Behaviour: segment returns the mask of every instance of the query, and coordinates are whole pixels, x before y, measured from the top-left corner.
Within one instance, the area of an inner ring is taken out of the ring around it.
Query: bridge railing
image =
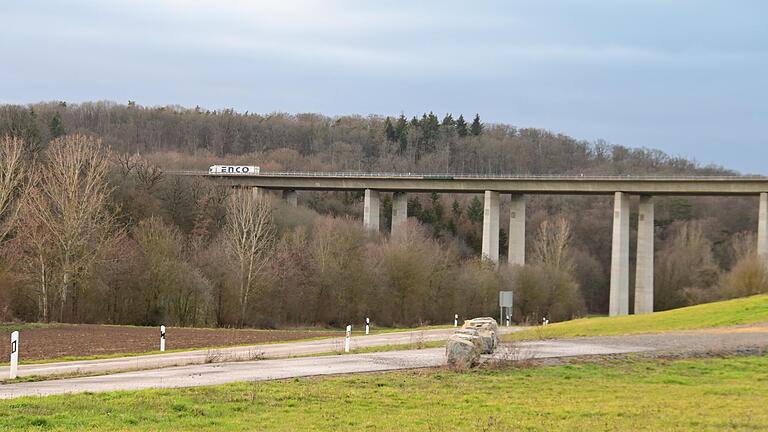
[[[658,180],[713,180],[768,180],[768,176],[754,175],[730,176],[686,176],[664,175],[600,175],[578,174],[560,175],[544,174],[540,175],[528,174],[473,174],[451,173],[371,172],[352,172],[348,171],[324,172],[283,171],[271,172],[262,172],[257,175],[225,174],[211,174],[217,177],[257,177],[261,176],[278,177],[330,177],[369,178],[403,178],[426,179],[473,179],[546,180]],[[170,175],[185,175],[196,176],[209,175],[207,171],[187,170],[169,170],[163,172]]]

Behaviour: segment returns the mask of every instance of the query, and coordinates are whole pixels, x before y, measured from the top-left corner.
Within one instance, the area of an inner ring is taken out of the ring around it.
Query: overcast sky
[[[75,102],[94,100],[135,101],[143,105],[181,105],[255,112],[318,112],[330,115],[349,114],[415,115],[423,112],[481,114],[484,121],[543,128],[588,140],[601,138],[615,144],[653,148],[750,173],[768,174],[768,0],[646,0],[454,1],[257,1],[233,0],[61,1],[1,0],[0,5],[0,103],[24,103],[52,100]]]

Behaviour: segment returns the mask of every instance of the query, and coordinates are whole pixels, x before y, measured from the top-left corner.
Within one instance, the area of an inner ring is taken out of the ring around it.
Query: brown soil
[[[48,359],[72,356],[85,356],[127,353],[141,353],[159,350],[159,327],[138,327],[99,325],[53,325],[49,327],[22,329],[20,333],[20,361]],[[230,346],[294,340],[318,337],[339,337],[344,332],[297,330],[259,330],[170,328],[166,330],[166,350]],[[0,362],[8,362],[10,353],[10,330],[3,329],[0,333]]]

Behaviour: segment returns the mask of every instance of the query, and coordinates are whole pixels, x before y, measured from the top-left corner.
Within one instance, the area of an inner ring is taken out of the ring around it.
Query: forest
[[[108,102],[69,104],[62,102],[0,106],[0,321],[41,321],[230,327],[339,326],[369,317],[381,326],[452,322],[454,312],[463,316],[496,315],[499,290],[515,290],[515,321],[561,320],[607,312],[612,212],[612,197],[580,196],[528,196],[526,266],[496,266],[479,258],[483,210],[482,195],[409,194],[407,228],[400,236],[389,236],[391,194],[382,196],[382,233],[369,234],[362,228],[362,193],[300,192],[298,209],[285,205],[279,195],[221,188],[206,180],[165,174],[174,169],[203,169],[219,163],[257,165],[264,171],[320,171],[560,175],[739,175],[719,166],[705,166],[649,148],[629,148],[602,141],[589,142],[539,129],[484,123],[478,113],[437,114],[329,117],[318,114],[253,113],[172,106],[147,108],[131,101],[124,105]],[[755,256],[757,198],[746,197],[658,198],[656,205],[655,309],[659,310],[768,291],[768,273]],[[506,227],[501,226],[500,251],[506,251]]]

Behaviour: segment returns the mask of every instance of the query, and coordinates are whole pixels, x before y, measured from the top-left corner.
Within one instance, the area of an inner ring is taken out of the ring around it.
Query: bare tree
[[[533,244],[533,261],[542,264],[550,265],[559,270],[563,270],[567,272],[571,271],[571,264],[569,254],[569,247],[571,239],[571,229],[569,221],[563,217],[559,217],[553,223],[547,220],[543,221],[539,227],[536,239]]]
[[[29,184],[27,170],[24,165],[25,142],[19,138],[7,136],[0,140],[0,241],[1,243],[13,228],[18,216],[20,198]]]
[[[77,278],[84,278],[102,252],[116,241],[122,233],[116,229],[114,214],[109,209],[109,195],[111,190],[106,180],[109,166],[107,152],[103,147],[101,140],[88,136],[76,134],[63,137],[53,141],[46,153],[46,160],[36,180],[36,187],[28,194],[29,216],[42,226],[41,233],[51,239],[52,258],[61,277],[56,279],[59,285],[59,319],[64,320],[64,307],[71,294],[76,294]],[[76,313],[77,299],[73,297],[73,312]]]
[[[275,229],[272,219],[272,210],[269,198],[263,195],[256,196],[249,190],[238,190],[231,196],[227,205],[226,226],[224,232],[224,237],[229,251],[237,264],[238,274],[238,298],[240,309],[239,326],[244,325],[245,317],[250,295],[254,285],[254,279],[267,265],[272,253],[275,236]]]

